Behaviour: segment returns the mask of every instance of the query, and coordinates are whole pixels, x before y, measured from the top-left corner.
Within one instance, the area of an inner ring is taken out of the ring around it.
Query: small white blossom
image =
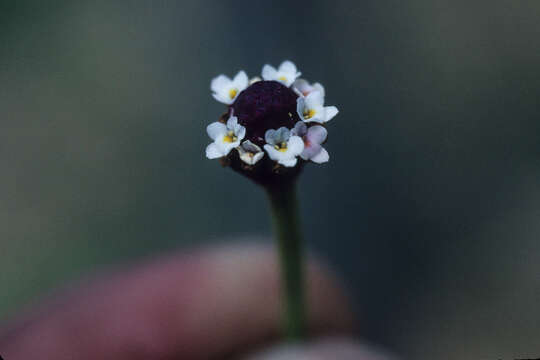
[[[305,97],[314,91],[319,91],[322,95],[324,99],[325,93],[325,91],[323,86],[319,83],[310,84],[307,80],[303,79],[297,79],[293,84],[293,88],[296,92]]]
[[[242,145],[236,148],[239,154],[240,159],[249,165],[253,165],[259,161],[264,155],[264,153],[260,147],[253,143],[249,140],[247,140],[242,143]]]
[[[227,155],[233,149],[240,145],[241,140],[244,138],[246,131],[245,127],[241,126],[238,122],[237,118],[231,115],[226,125],[220,122],[215,122],[207,126],[207,132],[209,136],[214,142],[208,145],[206,149],[206,154],[207,158],[212,159],[219,158]]]
[[[323,126],[317,125],[309,127],[303,122],[299,121],[292,130],[291,133],[300,137],[301,137],[304,143],[304,149],[300,155],[303,160],[310,160],[316,163],[324,163],[329,161],[329,154],[322,146],[327,137],[327,130]]]
[[[244,71],[240,71],[232,80],[224,75],[220,75],[215,78],[211,81],[211,89],[213,92],[213,97],[218,101],[229,105],[233,103],[239,94],[241,92],[247,88],[249,81],[247,76]]]
[[[290,130],[284,127],[282,127],[277,130],[272,129],[265,132],[265,138],[266,143],[264,147],[270,158],[287,167],[293,167],[296,165],[297,161],[296,157],[301,154],[304,148],[304,142],[300,137],[291,134]]]
[[[324,106],[324,96],[318,91],[311,92],[305,97],[300,96],[297,100],[297,112],[299,116],[303,121],[307,122],[311,122],[324,123],[330,121],[338,113],[338,109],[334,106]]]
[[[272,80],[278,81],[282,83],[288,87],[302,74],[297,71],[295,64],[287,60],[282,62],[277,70],[272,66],[267,64],[263,66],[262,73],[262,78],[267,81]]]

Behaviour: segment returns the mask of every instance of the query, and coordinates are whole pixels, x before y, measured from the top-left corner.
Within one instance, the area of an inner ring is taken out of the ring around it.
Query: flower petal
[[[325,91],[323,86],[319,83],[314,83],[312,86],[307,80],[303,79],[297,79],[293,84],[293,88],[299,92],[302,96],[306,96],[310,93],[314,91],[318,91],[322,94],[323,98],[325,95]]]
[[[303,141],[300,137],[296,136],[291,136],[288,141],[287,146],[287,153],[291,152],[290,153],[295,156],[301,154],[304,148],[304,143]]]
[[[280,64],[279,69],[278,71],[292,74],[296,74],[297,73],[297,69],[295,64],[287,59]]]
[[[317,144],[321,144],[322,143],[326,140],[327,136],[328,133],[326,128],[322,126],[318,125],[316,125],[311,127],[307,130],[307,134],[306,136],[309,142]]]
[[[300,118],[301,119],[305,121],[303,113],[306,105],[305,104],[305,98],[303,97],[298,97],[297,100],[297,113]]]
[[[310,118],[306,119],[304,116],[303,121],[307,123],[313,122],[318,123],[324,123],[325,121],[325,111],[323,107],[319,105],[318,106],[312,107],[308,107],[306,108],[310,110],[311,113],[313,110],[313,114]]]
[[[261,152],[262,150],[260,147],[249,140],[247,140],[242,143],[242,148],[249,152],[256,153]]]
[[[240,159],[249,165],[253,165],[259,161],[264,155],[264,152],[260,151],[259,147],[259,151],[255,152],[246,151],[244,148],[244,143],[242,146],[235,148],[238,150]],[[245,141],[249,143],[249,140]]]
[[[278,160],[282,157],[282,153],[275,149],[272,145],[266,144],[263,147],[266,152],[268,153],[269,157],[273,160]]]
[[[245,137],[246,131],[245,127],[241,126],[242,125],[237,125],[237,127],[234,132],[235,132],[235,134],[238,139],[238,141],[240,141]]]
[[[303,150],[301,154],[299,155],[305,160],[309,160],[321,152],[322,147],[320,144],[314,143],[310,143],[307,145],[305,145]]]
[[[228,155],[231,150],[239,146],[240,144],[240,140],[238,140],[233,142],[229,142],[223,141],[223,138],[219,138],[213,143],[215,144],[217,149],[221,154],[221,156],[224,156]]]
[[[325,112],[325,122],[327,122],[329,121],[338,114],[339,110],[334,106],[328,106],[324,108]]]
[[[229,87],[231,83],[231,79],[226,76],[222,74],[212,79],[210,87],[212,91],[213,91],[217,93],[222,92],[225,88]]]
[[[230,116],[228,120],[227,121],[227,128],[234,131],[235,126],[238,124],[238,118],[235,116]]]
[[[305,98],[305,102],[307,107],[309,108],[313,108],[324,105],[324,97],[322,93],[318,91],[311,91]]]
[[[313,86],[313,91],[317,91],[321,94],[324,99],[325,95],[325,90],[322,84],[318,83],[315,83],[311,86]]]
[[[293,129],[291,130],[291,134],[294,135],[302,137],[308,133],[307,125],[302,121],[298,121],[295,125]]]
[[[280,127],[276,132],[274,138],[274,142],[275,140],[276,144],[283,142],[287,142],[289,140],[290,136],[290,130],[285,127]]]
[[[235,99],[231,99],[223,93],[213,93],[212,95],[216,101],[229,105],[233,103]]]
[[[321,150],[317,155],[313,156],[310,160],[316,163],[324,163],[329,161],[329,155],[327,151],[323,148],[321,148]]]
[[[208,145],[206,149],[206,157],[209,159],[214,159],[222,157],[223,155],[215,143],[212,143]]]
[[[234,86],[238,89],[238,92],[240,92],[247,88],[249,81],[247,74],[243,70],[238,72],[236,76],[234,77],[233,82]]]
[[[271,130],[267,130],[265,134],[265,139],[266,143],[273,145],[277,144],[274,142],[276,130],[270,129]]]
[[[287,167],[293,167],[296,165],[297,161],[297,160],[294,156],[293,158],[289,158],[280,160],[277,162]]]
[[[305,94],[309,93],[312,89],[312,88],[308,81],[304,79],[298,79],[293,83],[293,87],[299,91],[301,92],[299,93]]]
[[[214,122],[207,126],[206,130],[209,137],[213,140],[215,140],[218,136],[222,135],[227,132],[227,127],[223,124],[219,122]]]
[[[264,154],[264,152],[260,151],[256,153],[255,153],[252,159],[252,164],[254,164],[256,163],[263,158]]]
[[[253,158],[249,152],[245,152],[241,154],[240,153],[239,157],[243,162],[249,165],[253,165]]]
[[[270,65],[267,64],[263,66],[263,67],[261,75],[264,80],[273,80],[277,79],[277,70],[273,67]]]
[[[257,76],[252,78],[249,81],[249,85],[251,85],[262,80],[260,77]]]

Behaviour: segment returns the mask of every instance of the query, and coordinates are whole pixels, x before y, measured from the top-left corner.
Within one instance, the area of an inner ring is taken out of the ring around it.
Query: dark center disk
[[[255,83],[242,92],[231,106],[234,111],[234,116],[238,117],[238,122],[246,128],[246,138],[260,146],[265,143],[264,138],[265,132],[270,129],[277,129],[281,127],[293,128],[296,122],[301,120],[296,111],[296,103],[298,96],[294,91],[278,82],[274,81],[260,81]]]

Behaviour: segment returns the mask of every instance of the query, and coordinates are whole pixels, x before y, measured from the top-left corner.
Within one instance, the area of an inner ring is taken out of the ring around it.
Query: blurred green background
[[[181,247],[218,242],[237,236],[272,234],[264,194],[248,181],[204,158],[205,126],[216,119],[224,108],[210,97],[209,81],[220,73],[231,75],[244,68],[251,76],[258,75],[264,62],[277,65],[286,58],[294,61],[307,79],[325,84],[328,105],[337,105],[341,112],[330,125],[330,164],[308,167],[301,180],[301,201],[306,237],[310,247],[327,258],[346,281],[355,298],[364,337],[405,356],[418,359],[510,358],[540,356],[540,141],[539,100],[540,92],[540,1],[375,1],[333,1],[299,2],[273,1],[151,1],[3,2],[0,6],[0,165],[0,322],[48,292],[104,267]]]

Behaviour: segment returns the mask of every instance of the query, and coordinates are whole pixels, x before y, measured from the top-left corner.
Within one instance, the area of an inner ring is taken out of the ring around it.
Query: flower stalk
[[[288,341],[299,341],[305,338],[306,324],[305,286],[303,279],[303,262],[302,239],[298,205],[296,195],[296,180],[284,182],[278,187],[267,187],[267,192],[270,202],[277,243],[281,272],[284,313],[284,328],[285,336]]]
[[[325,125],[339,113],[336,106],[325,106],[325,89],[320,83],[310,83],[304,79],[299,79],[300,73],[292,61],[284,61],[277,69],[268,64],[263,66],[260,78],[249,79],[245,71],[239,71],[232,79],[223,74],[212,79],[210,86],[215,99],[228,106],[226,112],[215,122],[207,126],[206,131],[213,142],[206,147],[206,158],[219,159],[221,164],[245,176],[266,190],[270,201],[277,240],[283,290],[284,324],[284,335],[290,342],[304,339],[306,335],[305,285],[303,279],[303,267],[302,240],[296,195],[296,180],[307,163],[323,164],[330,160],[329,152],[324,148],[328,133]]]

